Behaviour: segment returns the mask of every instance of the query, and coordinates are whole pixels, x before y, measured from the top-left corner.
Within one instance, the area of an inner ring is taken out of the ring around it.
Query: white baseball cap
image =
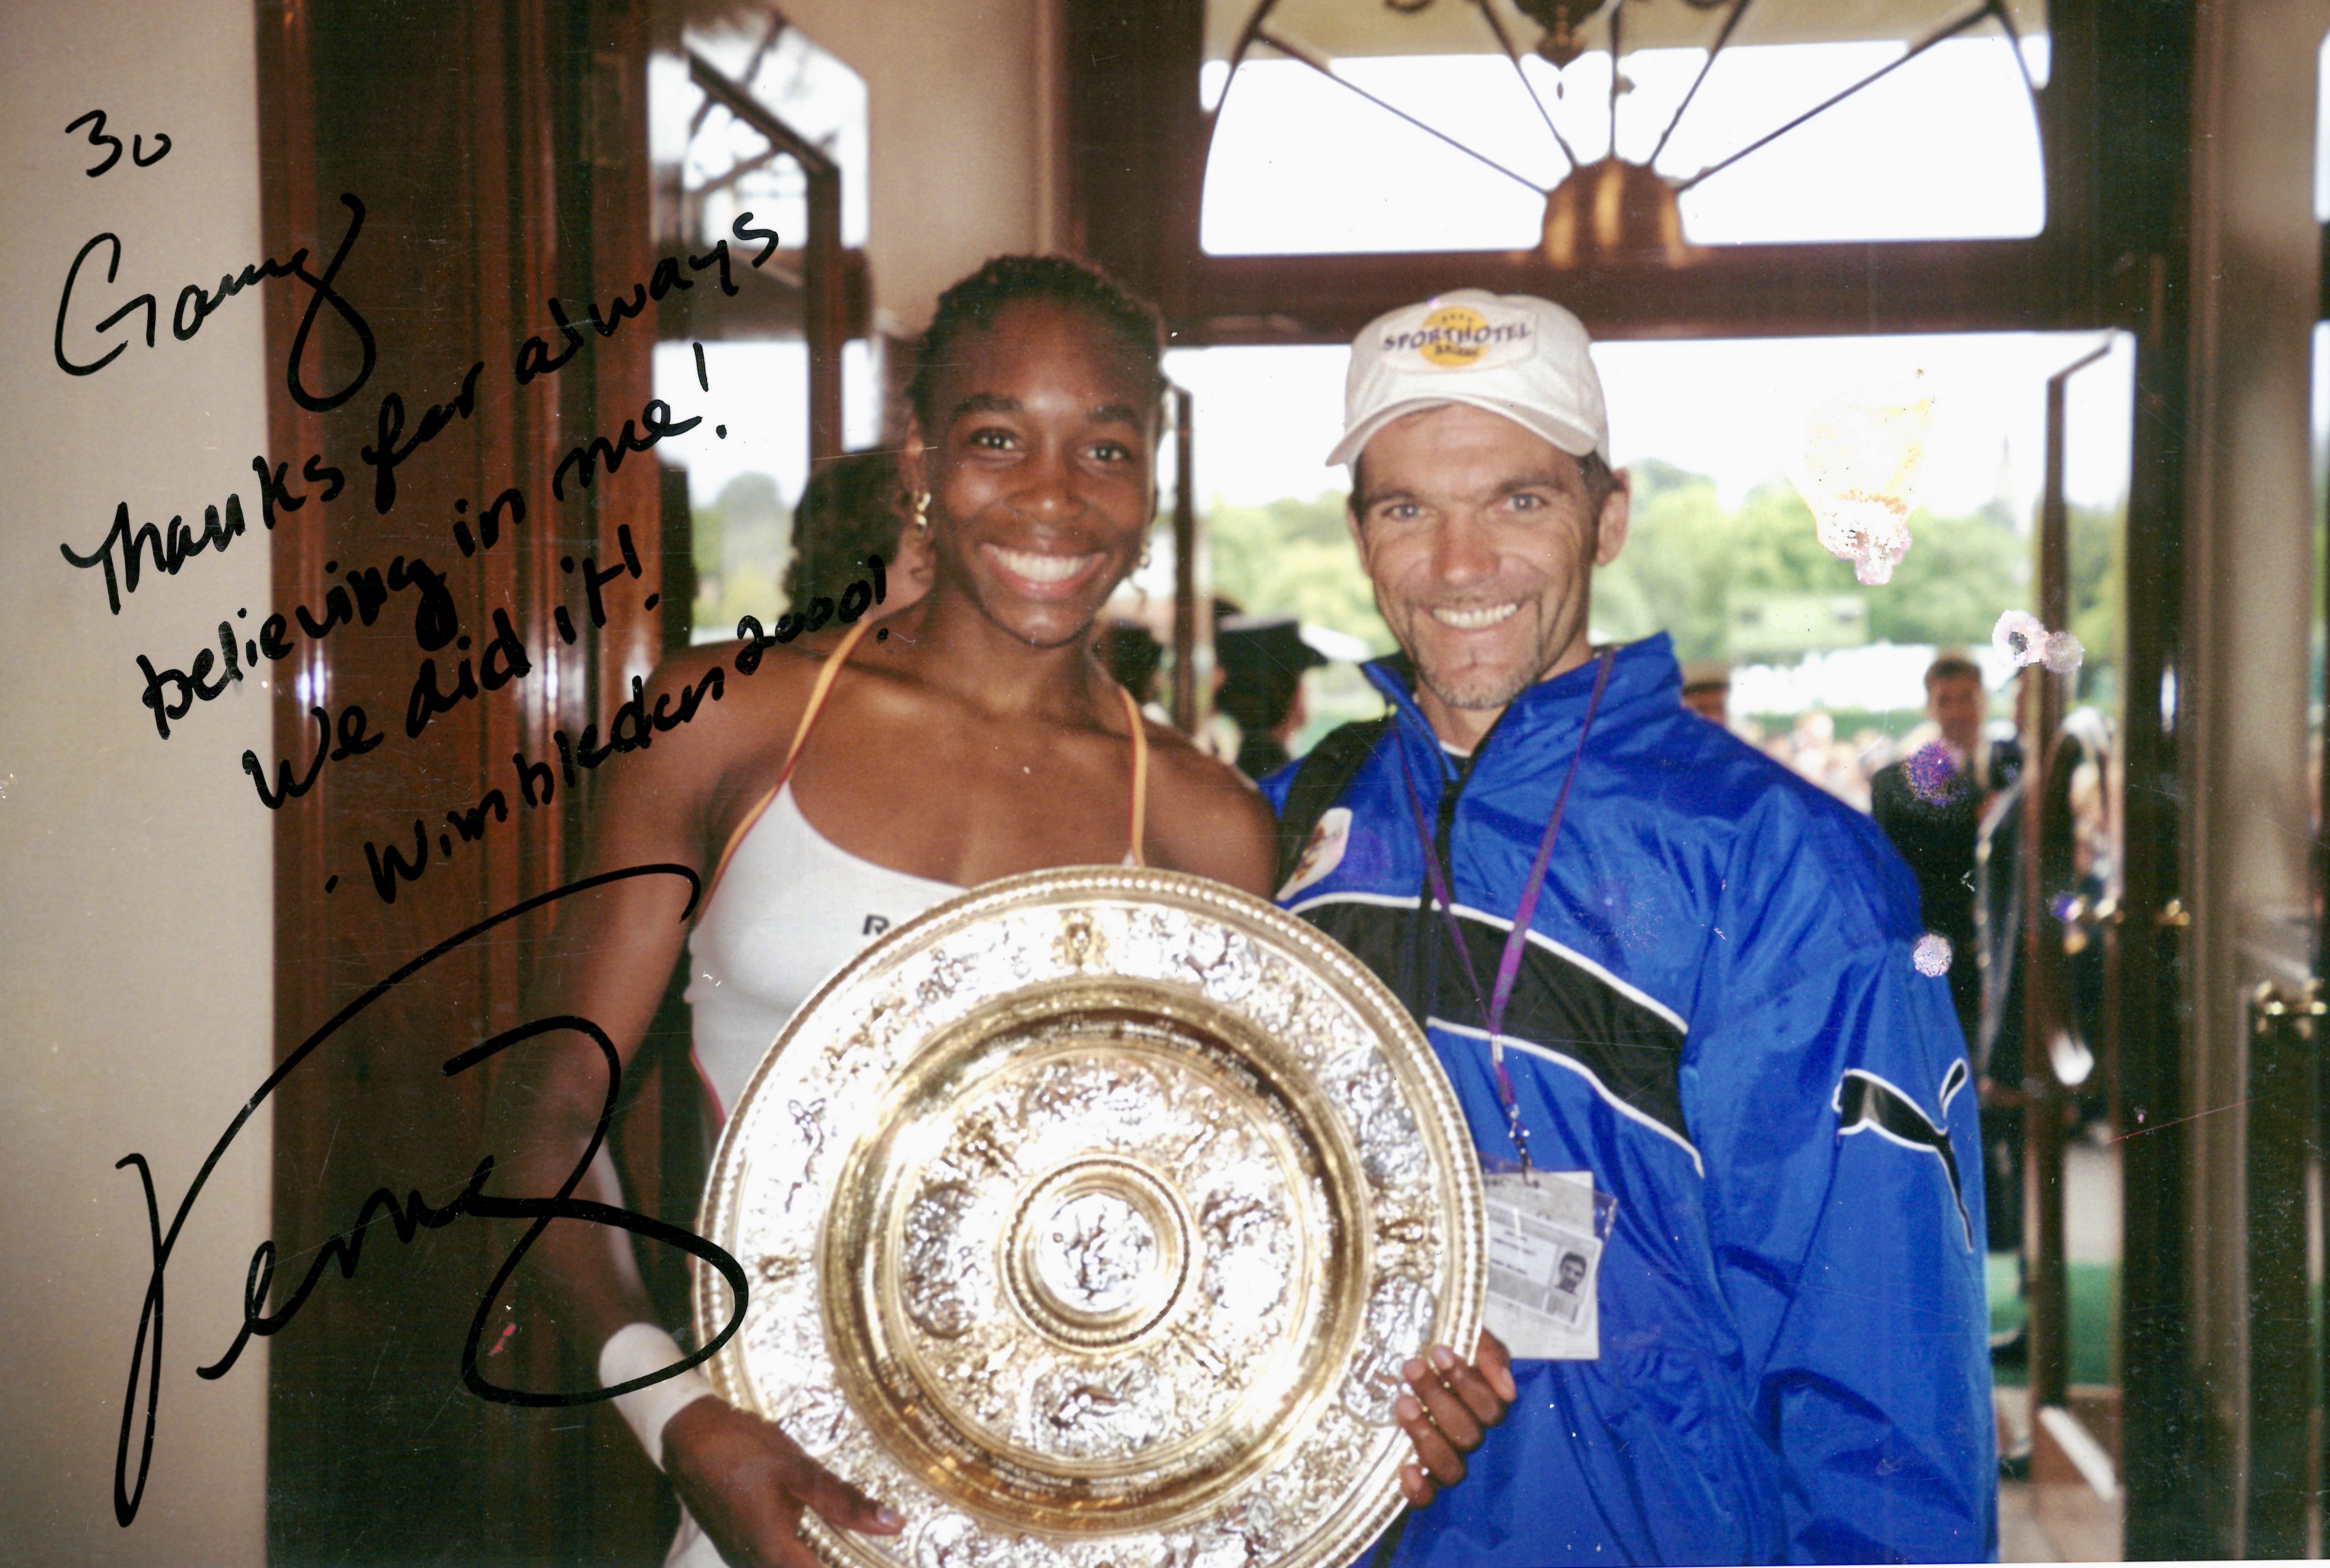
[[[1325,461],[1331,465],[1351,462],[1382,427],[1405,415],[1453,402],[1465,403],[1509,418],[1575,458],[1596,452],[1608,463],[1610,449],[1603,389],[1589,354],[1590,339],[1578,317],[1545,299],[1466,288],[1386,314],[1357,336],[1347,379],[1347,431]]]

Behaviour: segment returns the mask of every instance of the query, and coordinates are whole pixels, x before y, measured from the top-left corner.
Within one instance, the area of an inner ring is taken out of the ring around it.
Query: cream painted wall
[[[784,9],[791,22],[857,70],[867,80],[872,162],[869,251],[877,308],[887,311],[905,331],[920,331],[944,287],[995,254],[1056,246],[1051,228],[1058,187],[1054,153],[1057,80],[1045,61],[1056,51],[1056,0],[790,0]]]
[[[114,1163],[133,1150],[151,1159],[166,1223],[209,1148],[270,1068],[271,1008],[270,823],[237,764],[243,748],[269,746],[269,696],[252,676],[157,738],[134,656],[184,666],[242,606],[265,614],[269,547],[256,510],[228,552],[194,557],[175,578],[148,571],[111,616],[99,573],[68,568],[57,546],[97,544],[125,499],[137,520],[161,523],[254,491],[250,459],[266,448],[262,324],[254,295],[230,301],[188,343],[173,340],[166,316],[179,287],[260,260],[253,8],[247,0],[0,6],[0,271],[17,293],[0,335],[0,1563],[255,1563],[263,1558],[265,1356],[260,1346],[215,1383],[194,1376],[232,1337],[250,1250],[267,1233],[270,1123],[259,1115],[217,1168],[185,1228],[168,1273],[166,1354],[151,1476],[134,1526],[116,1525],[110,1488],[125,1388],[151,1256],[138,1181]],[[96,375],[69,378],[52,363],[51,338],[65,271],[86,240],[109,230],[124,245],[118,284],[105,285],[102,251],[83,272],[82,329],[137,292],[155,290],[165,316],[153,350],[139,343]],[[142,170],[128,156],[95,180],[82,173],[103,156],[63,127],[90,108],[107,110],[109,130],[170,137],[168,156]]]

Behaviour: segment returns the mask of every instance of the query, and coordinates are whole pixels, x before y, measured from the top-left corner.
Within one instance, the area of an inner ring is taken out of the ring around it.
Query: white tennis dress
[[[895,871],[853,855],[823,836],[800,810],[788,780],[740,839],[688,940],[690,975],[685,996],[692,1010],[696,1063],[724,1120],[769,1048],[796,1010],[823,982],[882,932],[962,890],[954,884]]]

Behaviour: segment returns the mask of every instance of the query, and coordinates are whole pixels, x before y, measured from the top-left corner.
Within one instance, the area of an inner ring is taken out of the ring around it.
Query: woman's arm
[[[815,1557],[795,1534],[804,1507],[840,1527],[886,1533],[897,1527],[869,1501],[809,1459],[776,1426],[707,1396],[671,1414],[661,1429],[661,1461],[685,1504],[732,1564],[780,1563],[814,1568]],[[675,877],[628,877],[569,900],[535,956],[527,987],[531,1017],[569,1014],[589,1021],[608,1036],[623,1068],[631,1065],[682,951],[691,916],[689,885]],[[717,853],[731,760],[746,754],[767,723],[762,701],[724,711],[706,704],[689,725],[619,760],[598,774],[586,852],[586,875],[658,863],[686,865],[708,881]],[[572,1032],[548,1034],[510,1053],[495,1089],[495,1148],[510,1151],[503,1164],[505,1191],[530,1196],[556,1193],[590,1148],[609,1095],[607,1059],[592,1038]],[[605,1343],[626,1326],[658,1322],[624,1231],[564,1220],[545,1227],[519,1278],[585,1365],[596,1370]],[[618,1205],[622,1202],[612,1164],[602,1149],[576,1195]],[[659,670],[654,690],[672,690],[702,677],[703,654]],[[758,681],[791,674],[764,667]]]
[[[686,937],[690,885],[675,876],[627,878],[563,901],[554,927],[532,952],[526,988],[529,1017],[573,1015],[592,1023],[610,1039],[621,1070],[631,1067]],[[571,1030],[546,1034],[507,1054],[495,1084],[492,1146],[503,1151],[503,1184],[514,1194],[540,1197],[557,1191],[596,1138],[610,1091],[609,1068],[601,1047],[588,1035]],[[636,1268],[627,1233],[611,1227],[559,1220],[545,1229],[519,1278],[588,1365],[616,1329],[656,1316]],[[699,850],[671,793],[651,788],[646,756],[635,754],[601,774],[589,830],[586,875],[648,864],[677,864],[702,874]],[[610,1160],[602,1148],[576,1195],[612,1204],[620,1202]]]

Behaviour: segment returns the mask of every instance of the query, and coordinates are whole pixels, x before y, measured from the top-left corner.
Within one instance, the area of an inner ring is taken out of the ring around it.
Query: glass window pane
[[[1590,48],[1560,71],[1533,51],[1536,25],[1499,7],[1521,60],[1508,59],[1473,6],[1441,5],[1418,16],[1291,0],[1270,8],[1257,42],[1232,76],[1225,60],[1210,65],[1201,89],[1219,108],[1207,176],[1200,241],[1210,254],[1277,254],[1530,249],[1538,243],[1544,196],[1573,166],[1616,154],[1684,184],[1880,71],[1883,77],[1686,190],[1681,205],[1688,236],[1699,244],[2027,236],[2044,226],[2043,172],[2031,83],[2047,66],[2044,34],[2026,35],[2021,52],[1993,20],[1908,58],[1913,42],[1965,12],[1929,3],[1873,7],[1887,15],[1845,28],[1778,3],[1751,8],[1730,44],[1708,65],[1719,15],[1675,7],[1626,6],[1628,43],[1614,106],[1606,14],[1583,32]]]

